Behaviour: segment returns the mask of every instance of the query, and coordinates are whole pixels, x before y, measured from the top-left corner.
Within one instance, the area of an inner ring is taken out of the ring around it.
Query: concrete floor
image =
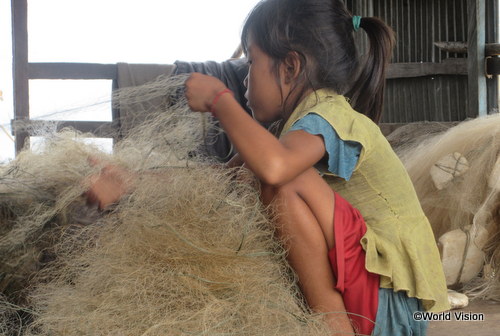
[[[465,309],[452,310],[450,316],[450,321],[433,321],[429,323],[428,336],[489,336],[491,335],[500,336],[500,302],[490,301],[472,301]],[[465,314],[471,313],[478,313],[474,316],[480,316],[477,314],[481,314],[485,317],[483,321],[457,321],[454,313],[457,313],[462,312]]]

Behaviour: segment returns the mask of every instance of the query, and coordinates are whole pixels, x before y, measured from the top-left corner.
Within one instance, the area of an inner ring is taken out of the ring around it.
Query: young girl
[[[422,310],[442,311],[448,309],[445,280],[433,234],[405,170],[376,125],[381,115],[385,73],[393,48],[393,33],[383,22],[375,18],[362,18],[350,15],[340,0],[264,0],[257,5],[247,19],[242,32],[242,44],[248,59],[249,71],[246,81],[248,104],[258,122],[281,121],[278,139],[245,113],[227,88],[216,78],[194,73],[186,83],[186,95],[192,111],[211,112],[217,117],[239,154],[229,165],[244,164],[262,181],[262,200],[267,204],[273,202],[278,214],[278,232],[289,250],[288,259],[298,276],[300,286],[310,307],[317,312],[345,312],[349,314],[324,314],[334,330],[353,333],[353,329],[362,334],[393,335],[425,335],[427,324],[414,319],[413,313]],[[370,47],[364,66],[359,72],[353,34],[362,27],[370,41]]]
[[[380,118],[386,69],[393,48],[393,33],[383,22],[375,18],[362,18],[350,15],[340,0],[264,0],[256,6],[247,19],[242,32],[242,42],[249,64],[249,72],[246,81],[248,104],[256,121],[246,113],[222,82],[213,77],[193,73],[186,83],[186,96],[193,111],[211,112],[216,116],[239,153],[228,165],[244,164],[261,180],[262,202],[274,205],[277,215],[277,230],[288,250],[288,260],[298,276],[300,286],[309,305],[314,311],[323,312],[333,331],[351,334],[355,331],[367,335],[425,335],[427,324],[414,319],[413,313],[422,310],[442,311],[448,309],[446,286],[437,248],[431,228],[421,208],[407,173],[376,125]],[[123,171],[108,167],[100,176],[95,177],[89,196],[99,202],[101,207],[116,201],[127,189],[122,182]],[[366,32],[370,41],[370,48],[364,64],[359,71],[353,35],[360,27]],[[279,139],[257,123],[279,121]]]

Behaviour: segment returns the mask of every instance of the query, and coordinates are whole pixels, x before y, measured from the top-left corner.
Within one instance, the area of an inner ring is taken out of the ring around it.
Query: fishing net
[[[427,123],[404,126],[387,137],[402,159],[414,184],[423,208],[431,224],[437,239],[453,229],[461,229],[467,236],[467,246],[478,243],[473,239],[483,230],[487,230],[487,241],[477,247],[484,252],[484,267],[478,276],[461,284],[462,290],[474,298],[486,298],[500,300],[500,175],[498,171],[500,167],[500,115],[496,114],[490,116],[466,121],[448,129],[446,125],[435,123]],[[468,263],[467,251],[459,251],[459,258],[462,265]]]
[[[321,316],[312,314],[305,305],[296,284],[295,278],[285,260],[285,252],[274,236],[273,226],[259,199],[258,184],[246,169],[227,169],[199,153],[206,140],[206,129],[212,125],[211,117],[189,111],[182,94],[185,76],[161,78],[144,86],[119,90],[112,99],[117,106],[136,110],[142,123],[127,132],[123,140],[115,145],[112,155],[81,140],[87,136],[68,129],[52,134],[34,149],[24,151],[13,161],[0,169],[0,251],[2,258],[0,268],[2,291],[6,294],[0,301],[0,330],[5,334],[50,335],[324,335],[328,332]],[[131,172],[133,189],[117,204],[104,211],[88,206],[83,193],[89,188],[89,177],[100,173],[105,165],[113,165]],[[151,104],[151,98],[161,104]]]

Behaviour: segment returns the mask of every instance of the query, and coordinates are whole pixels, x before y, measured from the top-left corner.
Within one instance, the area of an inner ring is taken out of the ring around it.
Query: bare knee
[[[288,227],[296,224],[300,224],[300,219],[305,219],[308,213],[312,214],[307,219],[304,225],[309,226],[313,223],[317,223],[323,232],[329,248],[333,246],[333,238],[334,196],[334,192],[330,187],[318,174],[314,169],[310,169],[288,183],[280,186],[274,186],[261,183],[261,194],[262,202],[267,206],[271,205],[270,210],[274,212],[279,223],[284,224]]]

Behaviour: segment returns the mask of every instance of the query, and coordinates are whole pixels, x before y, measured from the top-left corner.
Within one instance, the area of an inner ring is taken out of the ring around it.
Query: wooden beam
[[[29,79],[116,79],[117,75],[117,64],[77,63],[28,63],[29,75]],[[467,74],[465,59],[450,59],[440,63],[434,63],[430,62],[420,63],[390,63],[388,71],[388,78],[395,78],[416,77],[442,74],[463,75]]]
[[[447,52],[452,53],[466,54],[468,46],[466,42],[453,42],[435,42],[434,45],[443,51]],[[484,50],[485,56],[489,56],[500,55],[500,43],[485,43],[485,48]]]
[[[27,20],[28,16],[27,7],[27,0],[11,0],[12,26],[13,67],[13,81],[14,115],[15,120],[24,120],[29,119],[29,93],[28,70],[28,37]],[[27,132],[15,132],[15,146],[16,154],[21,151],[26,141],[30,141]]]
[[[467,117],[472,118],[479,116],[483,116],[487,115],[487,90],[485,72],[485,0],[468,0],[468,55],[467,59],[468,81],[468,98]]]
[[[111,103],[112,109],[112,113],[113,127],[114,127],[116,131],[113,137],[114,137],[114,144],[116,144],[116,142],[122,138],[121,127],[120,112],[119,108],[116,107],[117,105],[115,101],[115,95],[111,94],[112,99]],[[118,86],[118,80],[113,80],[112,83],[112,92],[119,89]]]
[[[117,64],[111,64],[81,63],[28,63],[29,79],[109,79],[113,80],[117,78]]]
[[[386,78],[390,79],[399,78],[406,78],[427,76],[440,75],[467,75],[467,64],[465,58],[459,59],[448,59],[441,63],[426,62],[422,63],[390,63],[388,69]]]
[[[65,121],[43,120],[37,120],[31,119],[29,120],[12,120],[11,123],[12,128],[15,132],[19,131],[27,133],[30,136],[42,136],[45,134],[40,134],[40,130],[47,128],[47,125],[55,125],[56,132],[69,127],[83,133],[91,133],[97,137],[110,138],[115,138],[117,133],[117,128],[114,122],[90,121]]]

